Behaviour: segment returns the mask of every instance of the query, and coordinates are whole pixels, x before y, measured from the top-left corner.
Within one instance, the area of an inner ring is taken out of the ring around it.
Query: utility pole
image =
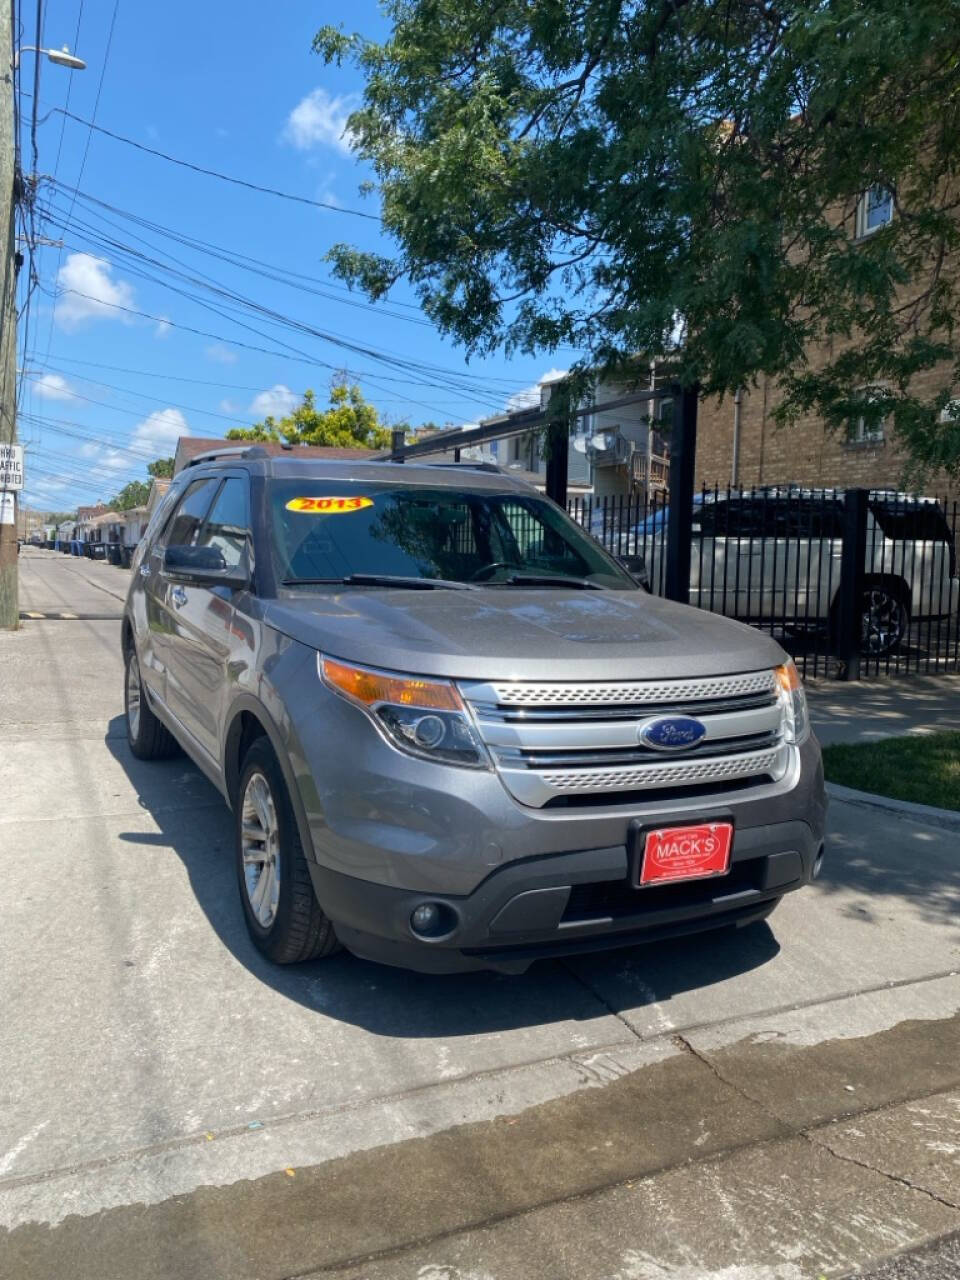
[[[0,236],[2,240],[0,268],[0,445],[15,445],[17,440],[16,315],[16,288],[17,266],[15,228],[16,182],[13,94],[13,70],[14,61],[11,5],[0,0],[0,67],[4,68],[0,93]],[[18,590],[16,494],[5,504],[0,497],[0,628],[16,628],[19,619]]]

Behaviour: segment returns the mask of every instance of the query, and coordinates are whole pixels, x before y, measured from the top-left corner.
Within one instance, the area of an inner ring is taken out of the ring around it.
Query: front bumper
[[[316,893],[345,947],[361,957],[424,972],[447,973],[486,969],[519,974],[537,959],[619,947],[729,925],[745,925],[765,917],[783,894],[806,885],[818,871],[823,850],[822,833],[801,820],[735,830],[730,873],[718,878],[639,889],[632,887],[626,844],[522,859],[491,873],[471,894],[459,896],[419,892],[377,884],[316,864],[310,864]],[[411,911],[425,901],[442,903],[458,922],[452,934],[436,939],[419,939],[410,926]]]

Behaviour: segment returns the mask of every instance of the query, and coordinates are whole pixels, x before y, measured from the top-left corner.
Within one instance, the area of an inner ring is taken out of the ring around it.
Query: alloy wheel
[[[126,680],[126,710],[129,736],[134,739],[138,738],[141,718],[141,703],[142,693],[138,661],[135,654],[131,654],[127,667]]]
[[[279,847],[279,827],[273,798],[268,781],[262,773],[256,772],[249,777],[243,796],[241,816],[241,833],[244,880],[248,900],[254,916],[260,926],[266,929],[272,925],[278,910],[280,882]]]
[[[862,628],[862,652],[872,655],[881,655],[891,652],[903,638],[907,625],[907,611],[902,601],[888,590],[881,588],[868,588],[863,594]]]

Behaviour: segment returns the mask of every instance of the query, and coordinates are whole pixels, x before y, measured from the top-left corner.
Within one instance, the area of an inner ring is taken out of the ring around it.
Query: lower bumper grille
[[[727,875],[708,879],[639,889],[622,880],[573,885],[562,919],[562,923],[630,917],[643,912],[700,906],[740,894],[758,891],[762,888],[763,860],[750,860],[733,866]]]

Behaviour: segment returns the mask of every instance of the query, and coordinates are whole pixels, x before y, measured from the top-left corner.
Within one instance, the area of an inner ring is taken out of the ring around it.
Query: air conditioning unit
[[[586,441],[586,453],[595,466],[622,465],[628,463],[634,450],[634,444],[622,435],[618,427],[601,431]]]

